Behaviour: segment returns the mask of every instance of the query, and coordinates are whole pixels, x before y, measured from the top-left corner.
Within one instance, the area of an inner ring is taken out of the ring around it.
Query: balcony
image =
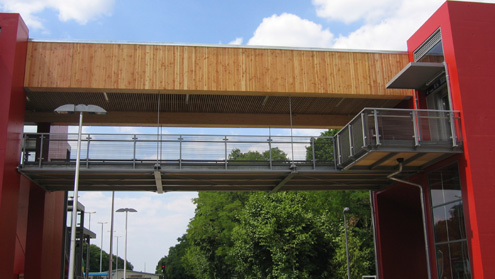
[[[343,170],[372,169],[385,169],[397,166],[397,158],[403,158],[405,168],[416,169],[421,169],[456,153],[462,153],[462,138],[460,122],[460,113],[456,111],[422,110],[392,109],[372,109],[366,108],[354,118],[335,136],[337,168]]]

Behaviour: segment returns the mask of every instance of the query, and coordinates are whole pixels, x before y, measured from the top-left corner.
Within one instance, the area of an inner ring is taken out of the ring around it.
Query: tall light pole
[[[110,245],[109,252],[109,266],[108,270],[109,278],[111,278],[111,276],[113,269],[113,259],[112,255],[113,247],[113,233],[117,231],[109,230],[108,231],[110,234]],[[113,215],[113,211],[111,214]],[[113,227],[112,224],[111,227]],[[112,221],[113,223],[113,220]]]
[[[79,174],[80,162],[81,137],[82,131],[83,114],[84,112],[98,114],[106,114],[106,110],[98,106],[94,105],[87,105],[81,104],[77,105],[71,104],[67,104],[59,107],[55,109],[55,112],[63,114],[80,112],[79,121],[78,138],[77,145],[76,166],[75,170],[73,207],[72,217],[71,224],[71,239],[69,261],[69,279],[74,279],[75,263],[76,234],[77,211],[78,199]]]
[[[113,231],[114,225],[114,205],[115,195],[115,191],[112,191],[111,213],[111,219],[110,240],[109,259],[109,278],[112,271],[113,255],[113,235],[114,229]]]
[[[116,275],[118,271],[118,263],[119,255],[118,257],[119,253],[118,250],[119,246],[118,241],[119,237],[123,237],[121,236],[113,236],[117,239],[117,243],[116,256]]]
[[[109,223],[107,222],[98,222],[98,224],[101,224],[101,234],[100,239],[101,237],[100,253],[100,272],[102,272],[102,259],[103,243],[103,225]]]
[[[348,240],[347,225],[346,212],[350,211],[351,210],[347,207],[345,207],[343,211],[344,217],[345,238],[346,246],[346,250],[347,268],[347,273],[348,279],[350,279],[350,264],[349,257]]]
[[[116,211],[117,212],[124,212],[126,213],[125,230],[125,244],[124,263],[124,279],[127,279],[126,274],[127,255],[127,228],[128,212],[136,212],[138,211],[132,208],[121,208]]]
[[[96,213],[96,211],[87,211],[84,213],[89,215],[89,225],[88,230],[92,231],[91,230],[91,215]]]

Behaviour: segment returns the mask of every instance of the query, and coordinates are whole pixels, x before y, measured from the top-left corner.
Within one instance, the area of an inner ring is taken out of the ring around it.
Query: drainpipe
[[[387,178],[394,181],[414,186],[418,187],[420,191],[420,196],[422,215],[423,226],[424,230],[423,229],[424,236],[425,246],[427,265],[428,279],[432,279],[431,273],[430,258],[429,251],[429,247],[427,227],[426,218],[425,204],[424,199],[425,199],[423,191],[421,185],[394,177],[395,176],[401,173],[403,168],[403,158],[398,158],[397,160],[399,164],[399,170],[395,172],[388,175]]]

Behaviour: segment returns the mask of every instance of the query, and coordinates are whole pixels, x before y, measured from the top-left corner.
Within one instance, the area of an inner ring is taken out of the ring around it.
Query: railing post
[[[227,143],[228,139],[226,135],[223,140],[224,140],[225,144],[225,169],[229,168],[228,167],[228,162],[227,147]]]
[[[350,122],[348,126],[349,142],[349,149],[350,153],[349,157],[352,158],[354,155],[353,141],[352,138],[353,137],[352,132],[352,125]]]
[[[181,135],[180,135],[178,139],[179,141],[179,168],[181,171],[182,167],[182,143],[183,139]]]
[[[342,154],[340,143],[340,136],[338,133],[336,137],[337,139],[336,145],[337,151],[337,155],[339,155],[335,157],[337,157],[337,161],[338,165],[341,165],[342,163],[342,157],[341,152]]]
[[[27,156],[26,152],[27,136],[26,134],[23,134],[22,149],[22,155],[23,153],[21,161],[21,167],[24,167],[26,158]]]
[[[89,168],[89,157],[90,143],[91,139],[92,139],[88,133],[87,139],[86,137],[87,141],[87,148],[86,163],[86,168]]]
[[[378,113],[376,109],[373,110],[374,116],[375,133],[376,141],[376,146],[377,146],[381,145],[379,129],[378,118]]]
[[[453,146],[453,148],[458,146],[457,141],[457,134],[455,129],[454,116],[454,112],[452,111],[450,112],[449,113],[449,118],[451,130],[452,148]]]
[[[271,146],[272,140],[271,135],[270,135],[268,140],[269,148],[269,163],[270,169],[271,171],[273,167],[272,158],[272,144]]]
[[[413,127],[413,134],[415,146],[416,147],[420,146],[420,140],[418,134],[418,124],[417,119],[418,121],[417,115],[417,111],[415,110],[414,109],[411,113],[412,117]]]
[[[366,143],[367,139],[366,135],[367,127],[367,122],[365,122],[366,119],[365,114],[363,111],[361,114],[362,129],[363,143],[363,144],[362,148],[364,149],[367,145]]]
[[[133,141],[133,169],[135,169],[136,165],[136,154],[137,138],[138,140],[137,135],[134,134],[133,139],[132,137]]]
[[[42,167],[43,153],[44,137],[44,135],[42,134],[40,134],[40,139],[39,158],[38,157],[39,161],[39,165],[40,169]]]
[[[312,157],[313,169],[317,168],[316,167],[315,149],[315,138],[313,137],[311,137],[311,141]]]

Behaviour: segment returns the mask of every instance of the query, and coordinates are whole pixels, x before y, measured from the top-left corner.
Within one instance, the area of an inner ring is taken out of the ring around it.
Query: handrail
[[[87,169],[92,163],[115,160],[128,161],[132,163],[132,167],[136,169],[136,162],[142,162],[147,160],[170,161],[177,161],[180,169],[187,161],[208,162],[214,162],[223,161],[227,170],[232,150],[238,149],[243,153],[249,152],[268,153],[265,160],[258,160],[268,162],[271,170],[275,162],[279,162],[281,158],[273,157],[275,150],[284,152],[287,161],[291,161],[293,151],[296,163],[306,165],[311,164],[313,169],[323,165],[328,166],[328,162],[313,151],[324,148],[333,153],[333,136],[299,136],[231,135],[163,134],[157,138],[155,134],[140,134],[136,133],[128,134],[84,133],[82,137],[82,154],[86,157],[81,159]],[[51,161],[55,164],[65,161],[70,164],[72,160],[70,156],[76,147],[73,143],[77,141],[77,134],[71,133],[24,133],[21,162],[21,167],[27,164],[32,165],[36,162],[40,168]],[[58,155],[49,155],[47,159],[42,157],[43,151],[38,144],[28,144],[37,141],[42,138],[50,144],[59,143],[58,147],[53,146],[49,150],[60,149],[60,142],[67,143],[67,152],[59,151]],[[164,146],[160,150],[156,150],[157,143]],[[333,163],[333,155],[329,155],[328,160]],[[294,150],[290,147],[294,144]],[[67,158],[64,154],[69,154]],[[31,157],[35,154],[36,158]],[[30,149],[26,147],[30,145]]]

